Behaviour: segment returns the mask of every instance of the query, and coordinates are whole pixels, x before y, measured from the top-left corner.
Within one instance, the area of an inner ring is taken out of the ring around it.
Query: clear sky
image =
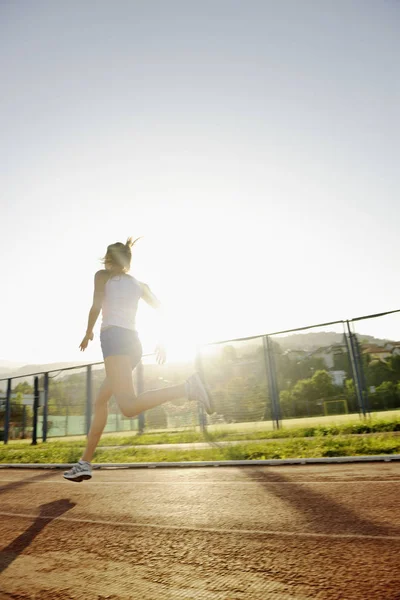
[[[188,348],[195,342],[237,337],[400,308],[399,258],[400,2],[396,0],[157,0],[0,1],[0,170],[0,247],[1,269],[0,320],[0,359],[34,363],[100,358],[98,339],[82,357],[77,348],[84,334],[92,295],[93,276],[109,243],[143,235],[134,253],[132,273],[149,284],[164,303],[170,319],[170,347]],[[365,333],[400,338],[400,316],[373,323]],[[139,327],[146,349],[151,351],[154,335],[150,310],[140,310]]]

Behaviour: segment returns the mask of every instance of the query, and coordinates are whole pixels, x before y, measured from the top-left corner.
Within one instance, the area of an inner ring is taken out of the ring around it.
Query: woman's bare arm
[[[155,309],[161,309],[161,303],[157,297],[153,293],[148,285],[144,283],[141,283],[142,295],[143,300],[150,306]]]
[[[165,328],[165,317],[163,313],[162,306],[160,301],[151,290],[147,284],[141,282],[140,284],[142,289],[142,296],[141,296],[146,303],[157,311],[158,318],[159,324],[158,322],[159,335],[161,338],[162,332],[161,330]],[[157,361],[160,365],[166,362],[166,352],[164,344],[160,341],[155,348]]]
[[[89,341],[93,340],[93,329],[101,310],[103,301],[105,284],[108,278],[108,273],[104,270],[100,270],[95,275],[93,301],[89,313],[86,333],[80,345],[81,352],[87,348]]]

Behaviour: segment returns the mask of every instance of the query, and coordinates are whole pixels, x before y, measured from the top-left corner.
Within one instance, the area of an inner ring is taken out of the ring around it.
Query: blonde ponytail
[[[135,245],[138,240],[142,239],[143,236],[139,237],[134,240],[133,239],[132,237],[128,237],[128,238],[125,244],[126,247],[131,248]]]
[[[113,269],[120,270],[123,272],[128,272],[130,268],[131,261],[132,255],[131,249],[141,237],[135,239],[134,241],[132,237],[129,237],[124,245],[122,242],[117,242],[108,246],[106,254],[103,259],[103,263],[110,263]]]

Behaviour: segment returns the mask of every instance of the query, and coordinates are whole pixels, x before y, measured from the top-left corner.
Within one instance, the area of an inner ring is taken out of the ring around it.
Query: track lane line
[[[0,511],[1,516],[16,518],[24,518],[30,520],[34,520],[61,521],[71,523],[102,525],[115,527],[144,528],[164,530],[185,531],[191,532],[241,535],[245,534],[252,535],[261,535],[281,537],[329,538],[330,539],[363,539],[385,541],[385,540],[400,542],[400,536],[380,536],[357,534],[336,534],[305,532],[294,532],[267,530],[235,529],[208,528],[196,527],[184,527],[173,525],[141,524],[93,519],[82,519],[58,516],[54,517],[50,516],[21,513],[4,512]]]
[[[262,479],[254,479],[250,481],[238,481],[234,480],[222,481],[216,480],[200,481],[202,480],[190,481],[169,480],[161,481],[133,480],[127,480],[97,481],[92,479],[87,485],[134,485],[138,484],[151,485],[169,485],[167,484],[179,485],[256,485],[261,482],[264,485],[276,485],[280,486],[285,485],[308,485],[363,484],[400,484],[400,480],[355,480],[315,481],[288,481],[284,482],[266,481]],[[58,479],[45,481],[26,481],[23,485],[51,485],[55,484],[68,485],[76,482],[70,482],[62,478]],[[0,477],[0,487],[2,482],[23,483],[24,479],[8,479]]]

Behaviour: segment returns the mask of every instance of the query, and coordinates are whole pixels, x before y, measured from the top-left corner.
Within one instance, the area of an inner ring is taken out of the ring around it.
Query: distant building
[[[320,347],[313,351],[309,352],[302,350],[288,350],[283,354],[291,360],[298,362],[307,358],[318,358],[323,360],[327,369],[329,370],[333,370],[335,366],[335,356],[341,356],[347,353],[347,347],[343,344],[334,344],[327,347]]]
[[[386,359],[392,356],[392,351],[383,346],[367,344],[362,344],[362,354],[371,356],[371,360],[378,360],[382,362],[386,362]]]
[[[335,365],[335,356],[340,355],[347,353],[347,347],[343,344],[333,344],[332,346],[319,348],[309,355],[314,357],[323,359],[328,370],[334,369]]]
[[[385,345],[385,349],[391,352],[392,355],[395,356],[400,355],[400,342],[390,342],[386,344]]]
[[[346,377],[346,372],[342,370],[338,370],[336,371],[330,371],[329,373],[332,379],[332,383],[336,386],[338,386],[343,387]]]
[[[312,353],[313,358],[318,358],[323,359],[324,362],[326,366],[329,370],[334,368],[334,354],[331,347],[327,348],[321,348],[316,351]]]
[[[299,361],[304,359],[308,356],[308,352],[307,352],[303,350],[295,350],[287,349],[283,354],[283,355],[288,357],[290,360],[298,362]]]

